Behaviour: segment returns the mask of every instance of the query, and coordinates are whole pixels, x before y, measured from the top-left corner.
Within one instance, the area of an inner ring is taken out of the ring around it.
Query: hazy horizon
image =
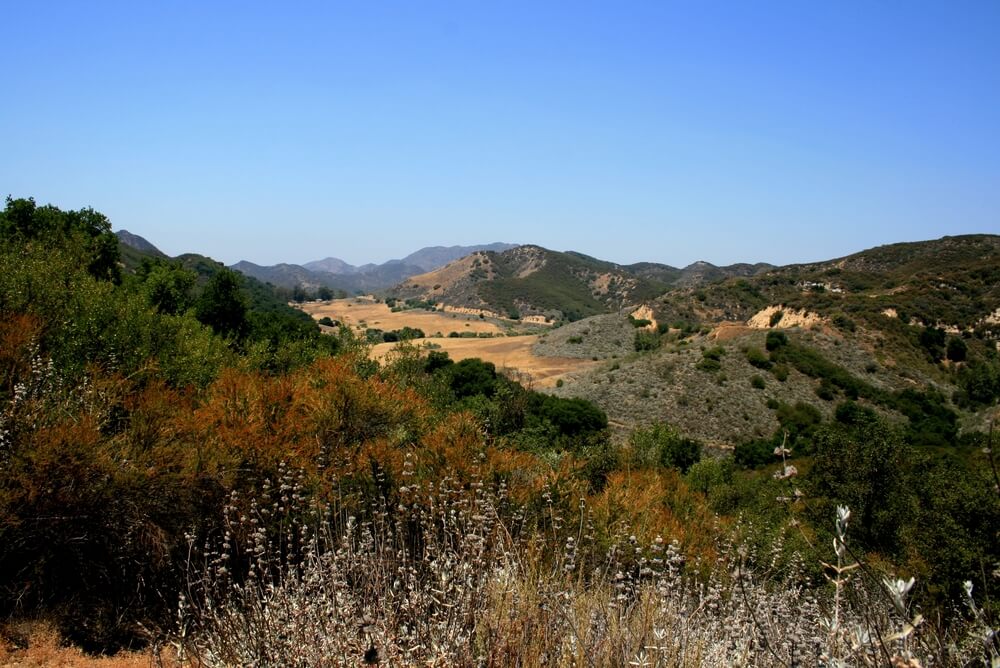
[[[704,258],[699,258],[686,262],[678,263],[652,258],[642,258],[631,261],[622,262],[613,258],[587,253],[571,247],[560,248],[544,247],[553,251],[584,253],[597,259],[621,265],[629,265],[646,262],[668,265],[682,269],[699,262],[706,262],[719,267],[737,264],[771,264],[777,266],[808,264],[836,259],[884,245],[933,241],[943,237],[924,239],[902,239],[872,246],[859,247],[839,255],[819,256],[785,262],[770,262],[765,259],[739,259],[729,262],[717,262]],[[228,267],[244,261],[260,266],[272,266],[283,264],[303,266],[309,263],[326,260],[331,258],[341,260],[358,268],[368,264],[379,265],[404,259],[408,255],[427,248],[459,246],[478,246],[502,243],[518,246],[527,245],[541,245],[530,242],[502,241],[492,241],[463,244],[429,243],[396,256],[355,261],[332,254],[328,254],[303,260],[291,259],[268,263],[261,263],[245,258],[225,263]],[[160,246],[153,240],[134,230],[124,229],[128,232],[144,238],[169,256],[174,257],[188,253],[205,254],[195,248],[173,252]],[[983,234],[998,234],[995,232],[970,232],[959,234],[942,236],[965,236]],[[214,260],[223,261],[219,258],[206,254]],[[123,229],[115,226],[115,232]]]
[[[5,8],[9,29],[1,46],[8,103],[0,113],[0,192],[70,209],[91,206],[110,216],[113,226],[145,237],[169,254],[200,252],[231,265],[243,259],[262,265],[306,262],[332,256],[356,265],[396,259],[425,246],[478,244],[498,240],[576,251],[621,264],[645,261],[684,266],[700,259],[720,266],[739,262],[800,263],[839,257],[881,244],[1000,231],[1000,87],[1000,4],[740,3],[500,3],[341,4],[173,3],[161,6],[111,1],[20,3]]]

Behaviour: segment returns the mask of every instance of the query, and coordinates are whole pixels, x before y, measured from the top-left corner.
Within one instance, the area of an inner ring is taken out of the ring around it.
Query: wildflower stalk
[[[828,570],[833,571],[833,576],[826,576],[834,585],[833,618],[829,626],[829,645],[831,662],[836,663],[841,661],[840,652],[841,620],[841,603],[844,589],[850,577],[851,572],[859,567],[858,561],[847,562],[847,528],[851,513],[847,506],[838,506],[836,512],[836,535],[833,542],[834,550],[836,557],[836,565],[824,563]]]

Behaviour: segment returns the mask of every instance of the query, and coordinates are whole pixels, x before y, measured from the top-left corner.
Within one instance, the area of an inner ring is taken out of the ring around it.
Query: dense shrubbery
[[[958,373],[958,381],[960,389],[955,398],[956,404],[961,406],[975,409],[994,405],[1000,398],[1000,362],[995,355],[985,359],[974,361],[962,367]]]
[[[661,338],[658,332],[652,332],[645,330],[637,330],[634,336],[634,347],[636,351],[641,352],[654,350],[660,346]]]
[[[679,469],[682,473],[686,472],[701,459],[702,445],[695,440],[683,437],[667,424],[658,424],[649,428],[636,430],[631,436],[629,458],[631,463],[638,467],[663,467]]]
[[[953,444],[957,437],[957,415],[947,404],[947,399],[941,394],[933,390],[920,391],[909,388],[895,392],[880,389],[862,379],[858,378],[842,367],[829,361],[816,350],[792,341],[783,333],[771,332],[768,336],[767,345],[775,370],[780,365],[792,366],[803,374],[819,380],[817,395],[824,400],[834,400],[839,391],[849,400],[864,399],[898,412],[909,419],[908,437],[911,442],[926,445],[947,446]]]

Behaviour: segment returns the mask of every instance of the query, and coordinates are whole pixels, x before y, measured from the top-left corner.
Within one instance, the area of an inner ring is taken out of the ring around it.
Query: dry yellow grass
[[[596,366],[598,362],[573,358],[535,356],[531,349],[538,340],[537,334],[524,336],[480,339],[442,338],[425,339],[413,342],[419,345],[425,342],[440,346],[440,350],[446,351],[455,361],[476,357],[495,364],[499,368],[507,368],[514,369],[529,376],[533,384],[538,387],[552,387],[560,377],[571,373],[583,371]],[[383,358],[397,345],[393,343],[375,345],[372,353],[375,358]]]
[[[363,333],[366,328],[376,328],[386,331],[397,330],[407,326],[423,330],[428,335],[439,332],[446,336],[449,332],[501,333],[501,328],[494,323],[482,320],[475,316],[456,313],[445,313],[414,309],[393,312],[387,305],[363,299],[349,298],[320,303],[308,303],[301,306],[302,310],[318,320],[326,316],[346,324],[356,331]]]
[[[446,335],[451,332],[502,335],[502,329],[494,322],[482,320],[477,315],[454,312],[435,312],[418,309],[411,309],[394,312],[385,304],[364,298],[348,298],[319,303],[307,303],[299,307],[317,320],[327,316],[348,326],[361,335],[368,327],[391,331],[408,327],[420,329],[429,335],[439,332],[444,336],[415,340],[416,346],[427,342],[437,345],[455,360],[477,357],[493,363],[499,368],[510,368],[527,375],[533,384],[540,387],[553,387],[560,377],[596,366],[596,362],[572,358],[554,357],[542,357],[532,354],[532,348],[539,338],[535,335],[489,338],[450,338]],[[372,355],[381,359],[396,346],[393,342],[375,346]]]
[[[0,667],[18,667],[29,668],[54,666],[68,668],[146,668],[152,666],[174,667],[182,665],[171,651],[164,652],[157,656],[150,652],[122,652],[113,656],[91,656],[84,653],[78,648],[64,646],[59,635],[51,624],[44,622],[25,622],[17,625],[16,629],[8,626],[4,633],[0,635]],[[18,636],[17,643],[7,636]]]

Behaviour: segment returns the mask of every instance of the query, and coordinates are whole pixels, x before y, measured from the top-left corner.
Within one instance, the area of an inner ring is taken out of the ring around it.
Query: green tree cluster
[[[629,440],[629,462],[636,467],[658,467],[677,468],[684,474],[701,459],[702,446],[699,441],[681,436],[673,427],[665,423],[658,423],[646,428],[634,430]]]

